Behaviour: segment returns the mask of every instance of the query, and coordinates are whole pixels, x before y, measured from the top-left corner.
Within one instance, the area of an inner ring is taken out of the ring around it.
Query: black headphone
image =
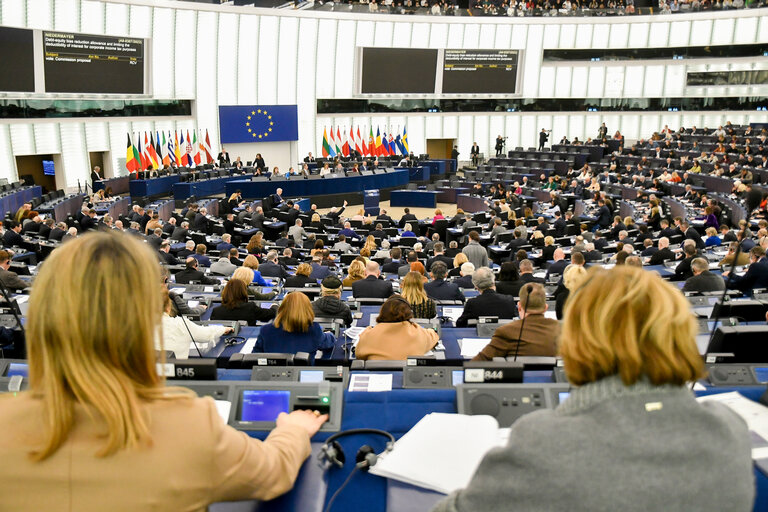
[[[225,346],[232,346],[240,344],[245,342],[246,338],[242,336],[231,336],[226,338],[225,338],[224,342]]]
[[[385,452],[389,452],[394,448],[395,440],[393,435],[383,430],[370,428],[362,428],[358,429],[352,429],[336,433],[329,437],[320,449],[318,458],[325,469],[335,466],[340,468],[344,466],[346,459],[345,454],[337,439],[347,436],[361,434],[374,434],[387,437],[388,441],[385,448]],[[367,445],[363,445],[358,450],[355,457],[356,467],[366,472],[377,463],[378,457],[371,446]]]

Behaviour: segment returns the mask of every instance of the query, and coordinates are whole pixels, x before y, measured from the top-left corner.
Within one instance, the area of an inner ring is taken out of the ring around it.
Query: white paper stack
[[[509,435],[509,429],[499,429],[496,419],[490,416],[472,416],[456,414],[430,413],[423,418],[397,442],[391,452],[381,454],[377,463],[370,471],[371,473],[446,494],[466,487],[471,479],[485,454],[491,449],[505,445]]]
[[[464,358],[470,359],[477,355],[491,340],[488,338],[463,338],[458,341],[461,348],[461,356]]]

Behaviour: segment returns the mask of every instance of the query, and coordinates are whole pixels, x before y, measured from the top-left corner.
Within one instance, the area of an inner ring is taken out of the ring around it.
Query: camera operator
[[[500,134],[496,139],[495,149],[496,151],[496,157],[503,157],[503,149],[506,143],[506,141],[507,137],[502,137]]]
[[[545,145],[548,140],[550,131],[552,130],[547,130],[544,128],[542,128],[540,133],[539,134],[539,144],[538,149],[539,151],[543,151]]]

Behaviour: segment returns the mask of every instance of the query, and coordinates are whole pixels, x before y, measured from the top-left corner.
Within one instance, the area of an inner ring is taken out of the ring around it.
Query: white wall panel
[[[640,135],[644,132],[641,131],[640,122],[642,116],[633,114],[622,114],[621,130],[623,135],[625,136],[625,140],[631,140],[643,138],[648,138],[650,134]]]
[[[582,23],[577,26],[575,46],[577,48],[588,48],[592,47],[592,34],[593,32],[591,24],[586,24]]]
[[[412,27],[412,23],[395,23],[394,25],[391,46],[396,47],[411,47]]]
[[[488,143],[488,155],[495,155],[495,137],[499,134],[509,137],[508,138],[506,146],[506,151],[514,150],[518,146],[522,147],[522,145],[519,141],[521,136],[521,123],[522,117],[519,113],[515,115],[508,115],[502,118],[502,122],[504,126],[504,130],[491,131]],[[493,127],[493,121],[502,116],[492,116],[491,121]]]
[[[480,140],[478,142],[481,151],[488,158],[495,156],[495,140],[498,135],[507,136],[508,143],[505,149],[509,150],[514,149],[511,143],[518,140],[519,130],[519,115],[512,115],[508,116],[500,115],[492,115],[487,118],[487,129],[485,130],[486,136],[482,137],[482,128],[478,125],[482,124],[482,119],[477,122],[475,128],[478,133],[475,138]],[[514,119],[514,123],[510,122]]]
[[[690,45],[695,46],[705,46],[710,44],[713,21],[711,20],[694,20],[692,23],[692,27],[690,37]]]
[[[733,41],[735,24],[734,19],[723,18],[714,20],[714,25],[712,37],[712,44],[717,45],[729,44]]]
[[[525,148],[537,146],[538,140],[538,132],[541,127],[537,128],[536,123],[536,116],[532,115],[522,114],[520,124],[519,145]],[[507,141],[507,150],[512,149],[511,139]]]
[[[669,97],[677,97],[685,95],[685,82],[686,80],[685,65],[681,64],[679,65],[667,65],[664,82],[664,96]]]
[[[556,68],[555,89],[555,97],[560,98],[565,98],[570,97],[572,69],[570,66],[561,65]]]
[[[174,93],[175,67],[176,63],[172,49],[174,40],[174,10],[157,8],[153,11],[152,54],[151,60],[152,64],[152,93],[155,98],[172,98]]]
[[[446,48],[452,48],[454,49],[462,47],[461,43],[464,39],[464,31],[465,25],[456,23],[449,26],[448,35],[448,43]]]
[[[356,45],[360,47],[369,47],[374,45],[374,38],[375,22],[371,21],[365,21],[361,20],[356,22]],[[310,18],[306,18],[301,21],[315,21]],[[304,27],[303,22],[301,27]]]
[[[238,16],[232,14],[224,13],[218,16],[218,32],[216,69],[218,104],[223,105],[232,105],[237,104],[238,94],[237,90],[239,81],[235,72],[237,68],[240,49],[238,45],[239,37],[239,21]],[[243,51],[248,51],[245,47]]]
[[[493,48],[495,44],[495,39],[496,25],[492,24],[483,24],[481,28],[478,47],[481,48]]]
[[[133,136],[130,123],[123,121],[113,121],[108,123],[109,143],[111,148],[112,166],[114,176],[122,176],[128,174],[127,170],[124,166],[127,150],[127,141],[128,133],[131,132],[132,143],[136,143]]]
[[[545,26],[544,37],[544,42],[543,47],[546,49],[550,49],[559,48],[559,40],[561,36],[561,30],[562,26],[555,24],[549,24]]]
[[[677,47],[682,46],[687,46],[690,38],[691,25],[690,21],[676,21],[671,23],[669,37],[669,46]]]
[[[668,45],[670,22],[655,22],[650,24],[650,27],[648,39],[648,47],[662,47]],[[634,41],[632,41],[632,45],[634,46]]]
[[[629,36],[627,46],[639,48],[646,46],[659,46],[654,42],[649,41],[650,24],[646,23],[634,23],[630,25]]]
[[[32,126],[35,140],[35,153],[37,154],[60,153],[61,149],[59,138],[58,123],[39,123]]]
[[[172,52],[175,63],[174,71],[175,75],[174,82],[176,98],[191,98],[195,97],[194,53],[196,46],[197,31],[196,12],[189,10],[176,10],[175,21],[175,44]]]
[[[593,30],[592,39],[590,47],[595,48],[599,48],[608,47],[611,28],[610,24],[598,24],[593,26]]]
[[[605,88],[606,72],[606,68],[601,66],[593,66],[589,68],[588,83],[589,97],[597,97],[599,98],[604,96],[603,92]]]
[[[609,25],[610,29],[609,48],[626,48],[630,32],[630,25],[625,23],[613,23]],[[643,38],[643,42],[647,39],[647,35]],[[632,35],[639,35],[636,33]]]
[[[510,48],[511,39],[512,35],[512,26],[507,24],[496,26],[495,41],[494,47],[502,49],[503,48]]]
[[[300,114],[298,125],[299,134],[298,155],[304,155],[310,151],[315,151],[321,149],[322,132],[316,130],[314,120],[314,113],[316,109],[316,81],[315,52],[306,49],[314,49],[315,42],[318,34],[318,24],[316,19],[302,19],[299,28],[299,41],[297,63],[299,73],[297,79],[297,104],[299,113],[312,113],[307,115]],[[359,39],[363,27],[358,27],[357,34]],[[372,41],[372,29],[369,34]]]
[[[557,144],[561,140],[563,136],[568,136],[569,126],[568,115],[553,115],[552,124],[547,127],[553,131],[550,133],[549,144]]]
[[[105,7],[105,33],[111,35],[128,35],[130,18],[129,13],[129,6],[125,4],[107,3]]]
[[[564,24],[560,26],[560,32],[558,44],[558,47],[562,49],[569,49],[573,48],[577,46],[576,33],[577,32],[575,24]]]
[[[632,98],[635,97],[641,97],[643,92],[644,74],[645,76],[644,67],[642,66],[627,66],[626,68],[624,82],[624,96]]]
[[[582,142],[586,140],[587,136],[585,129],[585,115],[581,114],[573,114],[569,116],[569,121],[568,130],[569,140],[573,141],[577,136]],[[537,134],[540,128],[540,126],[537,130]]]
[[[429,42],[428,46],[431,48],[446,48],[448,44],[448,25],[440,23],[432,23],[429,38]]]
[[[2,12],[2,24],[7,26],[24,27],[27,25],[27,19],[26,14],[27,8],[24,0],[2,0],[0,12]]]
[[[759,26],[757,32],[757,41],[768,41],[768,16],[761,16],[759,19]]]
[[[592,93],[588,94],[588,90],[587,86],[588,80],[588,66],[574,66],[572,71],[571,84],[572,84],[570,93],[572,97],[579,98],[591,96],[596,96]]]
[[[13,149],[10,130],[10,125],[6,124],[0,124],[0,179],[7,179],[10,183],[17,181],[18,177],[16,167],[16,162]]]
[[[86,33],[97,34],[101,34],[105,33],[105,4],[99,1],[83,0],[80,3],[80,31]]]
[[[15,156],[16,155],[30,155],[36,153],[35,140],[35,135],[33,125],[24,123],[26,124],[14,124],[10,125],[10,130],[11,140]]]
[[[237,86],[238,104],[257,104],[257,92],[256,88],[258,69],[258,52],[259,16],[239,16],[237,60]],[[304,55],[309,56],[314,66],[315,58],[314,51],[316,29],[313,33],[313,44],[304,49]],[[316,20],[311,21],[316,24]]]
[[[431,27],[431,24],[425,23],[414,23],[412,28],[411,35],[411,41],[410,46],[416,48],[425,48],[429,46],[429,39]]]
[[[458,138],[458,115],[442,115],[442,134],[443,138],[451,138],[455,139]]]
[[[476,24],[467,24],[465,27],[462,48],[480,48],[480,25]]]
[[[486,133],[488,129],[487,116],[475,116],[471,117],[465,116],[458,116],[458,140],[460,155],[460,160],[466,160],[470,158],[469,153],[472,142],[477,141],[479,132],[476,128],[477,125],[483,125]],[[481,145],[481,152],[483,151]]]
[[[147,38],[152,36],[152,8],[145,6],[135,6],[130,6],[129,12],[130,14],[128,34],[133,37],[142,38]]]
[[[54,29],[62,31],[76,32],[80,31],[79,21],[80,21],[80,0],[55,0],[54,5]]]
[[[526,48],[526,44],[528,40],[528,25],[516,24],[512,28],[512,34],[510,47],[514,49],[522,49]]]
[[[642,137],[647,139],[655,132],[659,132],[662,126],[660,123],[660,115],[652,114],[641,115],[640,132]]]
[[[351,97],[354,93],[354,83],[351,76],[350,70],[354,69],[356,26],[354,22],[347,20],[339,21],[336,49],[335,83],[335,97]],[[285,62],[286,57],[295,62],[295,57],[291,57],[290,53],[286,53],[283,59],[283,50],[281,46],[281,56],[280,63]],[[281,41],[283,38],[283,31],[281,28]],[[295,78],[295,67],[293,74]],[[295,33],[291,35],[295,38]],[[283,87],[281,79],[281,89]]]
[[[80,184],[84,184],[88,182],[90,178],[90,163],[85,140],[85,132],[83,123],[63,123],[58,125],[54,124],[48,125],[53,128],[58,128],[59,132],[56,136],[61,142],[62,163],[67,187],[76,187]],[[57,178],[57,184],[61,182]]]
[[[277,100],[277,87],[278,73],[271,71],[278,69],[278,44],[279,18],[276,16],[265,16],[261,18],[258,49],[259,69],[263,71],[259,73],[257,79],[257,96],[259,104],[275,104]]]
[[[393,41],[394,24],[391,22],[387,22],[377,21],[375,28],[375,38],[374,40],[375,46],[394,46]],[[321,28],[322,31],[322,25]]]
[[[87,151],[108,151],[110,148],[109,140],[108,123],[104,122],[95,122],[91,121],[84,124]]]
[[[542,25],[534,25],[528,30],[527,39],[525,50],[522,95],[535,97],[537,95],[538,81],[538,73],[543,53],[543,35],[544,31]]]
[[[332,98],[334,89],[335,67],[336,33],[336,20],[319,20],[317,43],[317,50],[316,89],[318,98]],[[389,35],[387,39],[391,39],[391,24],[376,23],[376,45],[382,44],[379,41],[379,34],[385,31],[385,28],[389,28]]]
[[[538,97],[553,97],[555,94],[556,72],[560,68],[553,66],[540,67],[539,80]]]
[[[740,18],[736,20],[736,25],[735,29],[734,42],[741,44],[750,44],[756,42],[756,38],[759,18],[755,17],[749,17],[745,18]]]
[[[45,30],[49,30],[53,28],[53,8],[51,0],[36,0],[32,5],[28,4],[26,9],[27,13],[27,27]]]
[[[218,29],[218,14],[211,12],[199,12],[197,18],[197,45],[195,58],[190,64],[190,71],[196,78],[196,91],[197,95],[196,110],[196,121],[190,121],[190,130],[200,127],[209,129],[212,144],[217,145],[219,140],[218,121],[217,83],[216,68],[218,39],[217,35]]]
[[[426,118],[423,116],[408,116],[407,121],[407,126],[409,147],[410,151],[417,155],[422,154],[426,152]]]
[[[426,117],[425,122],[425,132],[427,138],[443,138],[443,129],[441,116],[433,114]]]
[[[642,93],[642,97],[661,97],[664,85],[665,66],[661,65],[657,65],[653,66],[647,66],[645,69],[645,81]]]

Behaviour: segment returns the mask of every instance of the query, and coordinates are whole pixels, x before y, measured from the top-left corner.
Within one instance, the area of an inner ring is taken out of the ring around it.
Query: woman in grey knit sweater
[[[755,488],[749,436],[745,423],[726,407],[716,403],[698,403],[685,384],[703,376],[703,366],[694,341],[696,325],[683,294],[655,273],[632,267],[622,266],[609,270],[592,268],[585,283],[571,294],[566,304],[560,349],[569,381],[576,386],[567,400],[554,410],[543,410],[524,416],[513,425],[507,446],[490,452],[483,460],[468,487],[442,500],[432,512],[564,511],[568,512],[751,511]]]

